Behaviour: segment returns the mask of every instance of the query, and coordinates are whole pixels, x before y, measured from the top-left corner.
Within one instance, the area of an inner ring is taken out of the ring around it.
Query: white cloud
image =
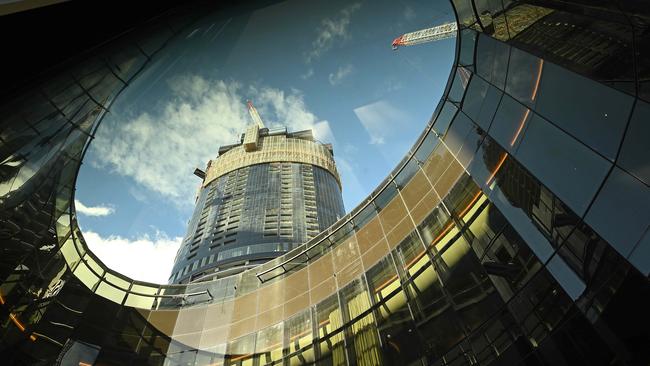
[[[404,10],[403,14],[404,18],[408,21],[415,19],[417,15],[415,11],[409,6],[407,6]]]
[[[394,91],[399,91],[397,90],[403,89],[404,85],[402,81],[401,80],[389,79],[384,82],[384,86],[385,86],[383,90],[385,93],[390,93]]]
[[[351,207],[345,207],[348,211],[352,209],[364,198],[368,195],[369,191],[364,188],[356,174],[359,170],[358,168],[353,166],[345,157],[339,154],[336,158],[336,161],[339,173],[343,182],[343,192],[346,197],[354,197],[353,206]]]
[[[345,155],[351,155],[356,154],[359,150],[359,148],[352,144],[348,143],[343,146],[342,150]]]
[[[157,231],[153,238],[148,235],[135,239],[131,239],[115,236],[104,237],[92,231],[84,231],[83,236],[90,249],[95,254],[110,268],[134,279],[156,283],[166,284],[173,266],[175,255],[182,241],[181,237],[170,238],[164,233]]]
[[[235,143],[240,135],[251,122],[244,101],[249,97],[253,99],[266,125],[270,127],[286,125],[290,130],[313,129],[317,139],[328,142],[333,139],[328,122],[319,120],[307,107],[300,91],[294,90],[287,92],[264,86],[246,87],[234,81],[210,80],[197,76],[185,76],[170,81],[171,97],[154,113],[142,113],[134,118],[126,120],[116,120],[102,125],[91,147],[94,153],[93,164],[133,179],[141,186],[156,193],[180,206],[191,207],[199,180],[192,174],[195,167],[204,168],[208,160],[216,156],[219,146]]]
[[[380,101],[357,108],[354,111],[357,117],[370,137],[369,143],[378,145],[383,144],[393,129],[397,128],[408,119],[406,114],[386,101]]]
[[[78,200],[74,200],[76,212],[88,216],[93,216],[97,217],[102,216],[107,216],[115,212],[115,208],[108,206],[101,206],[103,205],[95,206],[87,206]]]
[[[301,77],[304,80],[306,80],[310,78],[314,75],[314,70],[313,68],[309,68],[306,73],[302,74]]]
[[[312,128],[313,133],[315,139],[321,142],[326,143],[331,143],[335,146],[337,143],[329,124],[328,121],[321,121],[314,124]]]
[[[266,125],[271,127],[276,126],[287,126],[293,130],[299,130],[312,129],[315,138],[323,142],[334,142],[334,137],[329,126],[329,122],[325,120],[319,120],[306,106],[303,95],[299,90],[293,89],[288,93],[274,88],[266,87],[259,88],[251,86],[250,91],[251,95],[255,95],[255,103]]]
[[[318,36],[312,43],[311,49],[306,55],[306,60],[308,63],[318,58],[331,48],[335,43],[349,38],[348,31],[348,27],[350,23],[351,16],[361,7],[361,3],[354,3],[342,9],[333,19],[329,18],[323,19],[317,30]]]
[[[135,186],[130,186],[128,190],[129,193],[136,201],[145,203],[149,202],[145,192],[137,187]]]
[[[344,66],[340,66],[335,73],[330,73],[328,79],[330,84],[334,86],[339,84],[348,76],[353,73],[354,69],[353,65],[349,64]]]

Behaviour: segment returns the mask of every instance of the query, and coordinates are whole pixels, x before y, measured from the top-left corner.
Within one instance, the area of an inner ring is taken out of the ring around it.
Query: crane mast
[[[248,100],[247,103],[249,113],[254,123],[256,123],[259,128],[263,128],[265,127],[261,118],[259,114],[253,104],[252,101]]]
[[[451,22],[440,25],[404,34],[394,39],[392,45],[393,50],[397,50],[399,46],[407,46],[440,40],[448,38],[455,37],[457,30],[457,22]]]
[[[252,101],[248,100],[247,105],[250,115],[254,123],[249,126],[244,134],[242,143],[245,151],[248,152],[257,150],[259,146],[259,130],[265,127],[259,114],[253,104]]]

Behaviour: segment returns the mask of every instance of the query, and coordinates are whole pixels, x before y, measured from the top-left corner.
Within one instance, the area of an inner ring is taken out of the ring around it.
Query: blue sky
[[[250,121],[245,103],[248,98],[253,100],[267,126],[287,125],[291,130],[313,129],[317,138],[334,144],[335,157],[342,178],[344,202],[348,212],[367,196],[404,156],[428,121],[443,91],[453,59],[455,40],[451,39],[392,50],[389,43],[398,35],[453,20],[451,10],[446,2],[416,1],[305,1],[294,0],[267,7],[251,13],[234,15],[226,13],[208,15],[189,27],[156,56],[149,68],[121,94],[102,123],[85,159],[78,179],[76,195],[80,223],[90,247],[111,267],[135,278],[164,283],[193,209],[193,199],[201,180],[191,174],[195,167],[204,167],[208,159],[215,158],[219,146],[234,142]],[[142,264],[142,257],[148,258],[147,265]]]

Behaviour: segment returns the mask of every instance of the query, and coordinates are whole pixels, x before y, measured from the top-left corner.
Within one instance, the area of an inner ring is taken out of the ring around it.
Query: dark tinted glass
[[[440,269],[443,285],[455,304],[467,304],[459,308],[458,313],[465,326],[471,329],[475,328],[495,312],[500,301],[496,299],[494,289],[486,273],[467,243],[463,238],[459,237],[442,252],[435,262]],[[460,276],[461,273],[470,274],[469,276]]]
[[[513,189],[517,189],[517,178],[511,179],[500,179],[501,174],[508,176],[507,171],[516,167],[515,163],[511,158],[507,158],[502,168],[504,173],[499,172],[496,179],[492,180],[496,183],[491,185],[490,195],[490,199],[499,210],[540,260],[545,261],[552,255],[553,249],[549,242],[547,237],[540,230],[539,226],[533,221],[524,207],[521,207],[521,203],[513,200],[512,193]]]
[[[511,50],[506,87],[506,92],[522,103],[530,106],[534,105],[539,93],[539,85],[544,64],[543,60],[530,54],[515,48]]]
[[[473,71],[474,59],[474,53],[477,35],[477,33],[470,29],[463,29],[461,32],[461,44],[460,57],[459,61],[460,65],[466,66],[468,69]]]
[[[496,111],[503,94],[502,91],[493,86],[489,86],[486,94],[477,117],[474,121],[484,130],[488,130]]]
[[[650,231],[647,231],[642,240],[638,243],[636,247],[628,259],[633,264],[646,276],[650,275]]]
[[[397,194],[397,189],[394,183],[390,182],[386,187],[375,199],[375,203],[377,207],[378,211],[380,211],[386,207]]]
[[[494,138],[501,146],[506,148],[510,153],[514,152],[521,141],[525,131],[533,115],[530,110],[504,93],[489,131],[490,136]]]
[[[580,215],[584,212],[603,180],[610,166],[607,161],[539,116],[534,115],[530,122],[516,155],[517,159],[564,202]]]
[[[560,127],[600,153],[612,160],[615,156],[622,138],[633,101],[632,97],[621,92],[561,68],[553,64],[546,62],[543,67],[543,74],[539,89],[536,111]]]
[[[568,265],[564,261],[560,256],[556,255],[548,262],[547,266],[548,270],[559,283],[570,297],[575,300],[582,294],[586,287],[584,283]]]
[[[365,224],[371,220],[376,216],[377,212],[374,202],[369,203],[360,213],[353,217],[353,221],[356,228],[362,228]]]
[[[430,131],[424,139],[424,140],[414,155],[416,160],[421,161],[419,162],[424,162],[434,149],[440,141],[436,135],[435,131]]]
[[[648,102],[650,102],[650,67],[646,66],[650,63],[650,34],[647,32],[640,32],[640,28],[637,28],[634,35],[635,39],[637,63],[646,67],[637,68],[638,90],[638,96]],[[640,0],[639,3],[643,3]]]
[[[650,156],[650,104],[644,102],[639,100],[636,105],[623,143],[618,161],[621,167],[634,175],[641,180],[647,185],[650,185],[650,163],[647,161]]]
[[[499,88],[503,88],[505,82],[510,48],[509,46],[483,34],[480,34],[477,42],[476,69],[477,73],[483,77],[488,81]]]
[[[142,52],[132,45],[126,44],[121,48],[120,52],[112,53],[108,55],[109,64],[113,64],[113,71],[121,80],[127,81],[144,65],[146,58]]]
[[[467,166],[478,146],[478,142],[477,139],[479,135],[475,125],[472,122],[463,112],[457,114],[454,123],[445,137],[445,141],[449,149],[456,157],[463,166]]]
[[[650,188],[618,168],[614,168],[586,217],[586,221],[606,240],[618,250],[626,258],[647,229],[650,222]]]
[[[409,161],[402,170],[395,178],[395,182],[396,182],[399,188],[403,188],[417,172],[418,168],[417,162],[414,160],[409,160]]]
[[[468,116],[474,120],[476,120],[480,111],[480,109],[483,103],[483,100],[486,96],[489,84],[482,79],[478,77],[473,77],[468,87],[468,89],[463,102],[462,109]]]
[[[463,110],[465,114],[485,130],[487,130],[490,126],[490,122],[499,102],[502,93],[497,89],[489,84],[479,77],[473,77],[463,101]]]
[[[458,67],[456,71],[451,89],[448,96],[449,100],[453,102],[460,103],[464,97],[465,89],[467,88],[471,74],[468,70],[462,67]]]
[[[472,4],[471,0],[453,0],[454,6],[457,13],[457,16],[460,24],[468,26],[474,24],[476,20],[474,13]]]
[[[433,126],[433,131],[434,131],[442,135],[445,133],[454,116],[457,111],[457,107],[449,102],[445,102],[445,103]]]

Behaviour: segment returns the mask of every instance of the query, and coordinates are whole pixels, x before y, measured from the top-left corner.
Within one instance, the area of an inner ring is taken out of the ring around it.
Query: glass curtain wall
[[[95,102],[86,129],[80,120],[59,122],[72,131],[44,140],[38,122],[61,111],[44,112],[24,123],[3,121],[2,143],[7,159],[2,207],[3,237],[1,310],[2,352],[16,363],[198,365],[320,364],[325,365],[427,364],[440,365],[508,364],[648,364],[650,242],[647,231],[650,214],[650,192],[647,185],[647,115],[645,27],[650,9],[638,2],[602,3],[587,7],[580,2],[544,2],[543,6],[520,2],[454,0],[459,27],[456,61],[443,97],[429,123],[411,151],[372,195],[343,219],[313,239],[274,261],[228,279],[185,286],[161,286],[133,281],[106,268],[85,246],[71,205],[77,168],[85,145],[102,111]],[[93,95],[86,84],[74,82],[86,98]],[[94,101],[111,100],[111,93],[94,95]]]

